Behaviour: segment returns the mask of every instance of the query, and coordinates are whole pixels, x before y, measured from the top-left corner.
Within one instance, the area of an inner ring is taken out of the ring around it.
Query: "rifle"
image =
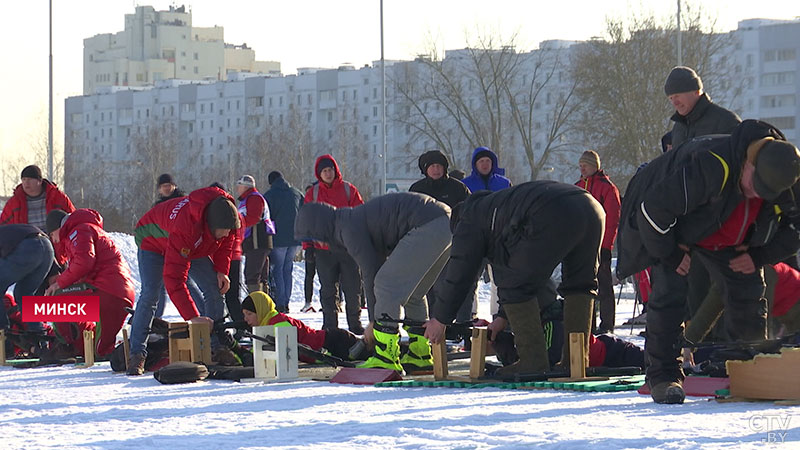
[[[706,342],[694,343],[684,338],[676,346],[677,348],[708,349],[747,350],[756,351],[759,353],[778,353],[782,347],[795,347],[800,345],[800,331],[777,339],[769,339],[752,341],[710,342]]]
[[[475,326],[473,321],[469,321],[465,322],[458,322],[447,325],[446,338],[448,340],[460,341],[471,337],[472,330]],[[384,312],[378,321],[384,323],[393,323],[402,324],[408,327],[407,330],[408,332],[421,335],[424,334],[424,326],[425,321],[419,321],[406,318],[400,319],[394,319]]]

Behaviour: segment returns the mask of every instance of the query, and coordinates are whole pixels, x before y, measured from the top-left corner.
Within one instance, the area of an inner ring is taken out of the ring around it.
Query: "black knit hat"
[[[42,180],[42,174],[41,170],[38,166],[34,165],[29,165],[23,169],[21,174],[21,178],[33,178],[38,180]]]
[[[419,158],[418,164],[421,171],[423,175],[427,175],[427,168],[434,164],[439,164],[443,166],[445,173],[448,169],[449,163],[445,154],[438,150],[433,150],[422,154]]]
[[[177,185],[175,183],[172,175],[168,173],[164,173],[159,176],[157,182],[158,187],[162,184],[168,183],[173,185]]]
[[[756,157],[753,186],[759,197],[769,201],[774,200],[779,194],[793,186],[800,178],[800,153],[794,145],[786,141],[776,140],[765,144]]]
[[[316,174],[318,177],[322,170],[329,167],[334,169],[335,171],[335,165],[332,159],[328,158],[322,158],[317,165],[316,170]]]
[[[45,231],[49,234],[61,227],[65,219],[69,214],[61,209],[54,209],[49,212],[46,217],[46,229]]]
[[[238,211],[231,201],[224,197],[220,196],[211,201],[207,207],[206,214],[206,218],[209,229],[239,229],[240,223]]]
[[[683,66],[678,66],[672,69],[666,80],[664,89],[667,96],[680,93],[698,91],[703,89],[703,84],[701,79],[693,69]]]
[[[280,178],[284,178],[280,171],[273,171],[269,173],[268,178],[268,182],[271,186],[274,182],[274,181]]]

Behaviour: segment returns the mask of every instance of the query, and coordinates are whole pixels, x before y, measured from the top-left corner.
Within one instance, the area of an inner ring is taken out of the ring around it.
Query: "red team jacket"
[[[69,216],[59,232],[59,236],[64,246],[69,262],[67,269],[57,277],[56,281],[60,288],[64,288],[76,283],[85,282],[105,292],[126,300],[129,306],[133,305],[135,293],[129,268],[113,241],[103,229],[103,220],[99,212],[89,209],[78,209]]]
[[[338,208],[343,207],[353,207],[358,206],[364,203],[360,193],[355,186],[348,182],[343,180],[340,170],[336,161],[331,155],[327,154],[318,157],[315,163],[315,172],[318,182],[308,189],[304,199],[304,203],[309,203],[316,202],[329,204]],[[329,160],[332,162],[335,173],[334,181],[329,186],[322,181],[319,175],[320,171],[318,169],[320,162],[325,159]],[[327,249],[327,246],[321,246],[314,243],[314,248]],[[304,241],[303,248],[307,248],[312,245]]]
[[[135,240],[140,249],[158,253],[164,256],[164,283],[170,298],[184,319],[189,320],[200,315],[185,285],[191,260],[206,257],[210,257],[217,273],[228,275],[232,253],[237,232],[232,232],[226,237],[217,241],[208,228],[205,213],[206,208],[211,201],[220,196],[224,196],[235,205],[234,199],[226,192],[212,186],[193,191],[187,196],[173,199],[157,204],[140,219],[134,231]]]
[[[605,231],[601,248],[611,250],[616,237],[620,216],[620,200],[619,191],[602,170],[598,170],[596,173],[588,178],[581,178],[575,185],[586,189],[602,206],[606,214]]]

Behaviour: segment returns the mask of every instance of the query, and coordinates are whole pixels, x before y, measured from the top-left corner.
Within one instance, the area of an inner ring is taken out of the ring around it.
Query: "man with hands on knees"
[[[135,240],[139,248],[138,257],[141,282],[141,292],[137,300],[132,327],[127,375],[142,375],[146,353],[145,346],[149,329],[154,315],[159,291],[165,288],[181,316],[187,321],[212,325],[215,319],[221,319],[224,312],[224,295],[230,287],[228,275],[236,231],[241,226],[240,217],[232,197],[226,192],[214,186],[193,191],[188,196],[176,198],[157,204],[140,219],[134,231]],[[189,273],[197,283],[203,295],[205,316],[201,316],[195,303],[185,285]]]
[[[481,270],[483,258],[487,258],[494,271],[500,302],[511,325],[520,360],[497,371],[500,376],[549,371],[549,365],[537,294],[548,282],[556,265],[562,263],[562,281],[558,289],[564,298],[564,333],[583,332],[588,347],[593,300],[597,293],[598,257],[604,230],[604,212],[601,205],[587,191],[576,186],[550,181],[534,181],[496,192],[480,191],[454,209],[451,222],[454,232],[450,263],[440,295],[429,320],[425,325],[425,337],[435,344],[444,340],[445,325],[451,323],[472,282]],[[569,363],[569,346],[564,346],[560,363],[566,367]],[[505,328],[504,320],[491,324],[492,329]],[[588,365],[588,350],[583,356]]]

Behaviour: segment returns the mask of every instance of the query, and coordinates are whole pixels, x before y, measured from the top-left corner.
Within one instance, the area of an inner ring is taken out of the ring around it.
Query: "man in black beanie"
[[[174,305],[185,321],[213,324],[214,320],[222,319],[224,312],[224,295],[230,288],[229,271],[233,249],[236,241],[236,232],[241,226],[240,216],[234,204],[234,199],[226,192],[215,187],[208,187],[193,191],[187,196],[169,200],[156,205],[143,215],[134,228],[134,236],[138,249],[138,261],[141,284],[141,292],[137,297],[130,338],[130,353],[127,375],[141,375],[144,371],[147,337],[157,306],[158,293],[165,288]],[[202,292],[202,313],[187,287],[187,279],[190,275]]]
[[[41,229],[45,228],[46,217],[49,212],[55,209],[60,209],[71,213],[75,208],[68,196],[58,189],[57,185],[42,177],[41,169],[35,165],[29,165],[21,171],[21,183],[16,187],[12,196],[6,204],[0,216],[0,224],[31,224]],[[57,255],[61,253],[57,248]]]
[[[713,103],[707,93],[704,92],[702,80],[693,69],[683,66],[679,66],[672,69],[665,82],[665,93],[676,111],[671,120],[675,123],[672,130],[672,147],[675,148],[687,141],[699,136],[714,134],[729,134],[742,120],[734,113]]]
[[[157,204],[167,200],[179,197],[182,197],[186,195],[182,190],[178,188],[172,175],[168,173],[162,173],[157,180],[157,185],[159,197],[154,204]]]
[[[715,134],[730,134],[741,121],[736,114],[712,102],[709,96],[704,91],[703,82],[693,69],[681,65],[672,69],[665,82],[665,93],[676,111],[671,118],[674,124],[671,134],[671,148],[675,149],[696,137]],[[693,315],[698,308],[700,303],[709,295],[718,295],[717,289],[704,265],[699,261],[691,266],[691,272],[688,276],[689,290],[688,294],[689,316]],[[650,279],[654,285],[658,283],[658,274]]]
[[[448,171],[449,163],[445,154],[438,150],[434,150],[423,153],[420,157],[418,162],[420,170],[425,177],[411,185],[408,191],[422,193],[428,195],[452,208],[459,204],[468,198],[470,194],[469,188],[460,181],[449,176]],[[462,303],[456,318],[457,322],[464,322],[472,319],[473,306],[475,302],[477,283],[477,278],[467,293],[467,300]],[[433,286],[426,295],[429,311],[432,309],[437,300],[437,293],[444,279],[445,267],[440,274]]]
[[[448,174],[449,163],[446,156],[442,152],[437,150],[433,150],[422,154],[419,158],[418,164],[421,171],[425,177],[411,185],[408,191],[426,194],[446,204],[452,208],[457,204],[465,200],[470,194],[470,190],[461,181],[451,178]]]

